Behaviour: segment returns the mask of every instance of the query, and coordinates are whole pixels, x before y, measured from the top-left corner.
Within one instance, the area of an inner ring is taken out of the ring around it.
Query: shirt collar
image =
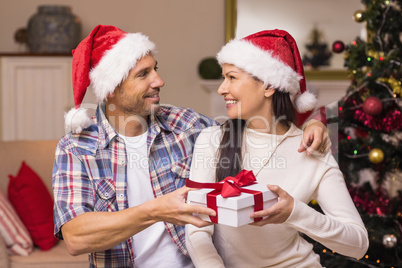
[[[114,129],[110,124],[105,114],[106,108],[105,103],[102,103],[98,105],[96,112],[96,117],[98,126],[99,136],[99,147],[103,148],[107,147],[110,142],[117,136],[118,136],[116,131]]]
[[[297,126],[292,123],[291,124],[289,130],[283,135],[288,137],[297,136],[303,135],[302,134],[302,130],[297,127]]]
[[[161,106],[157,113],[151,115],[149,121],[149,128],[159,133],[162,129],[168,132],[172,132],[178,134],[188,129],[193,126],[197,118],[193,116],[190,116],[190,113],[186,113],[184,109],[176,108],[178,107]]]

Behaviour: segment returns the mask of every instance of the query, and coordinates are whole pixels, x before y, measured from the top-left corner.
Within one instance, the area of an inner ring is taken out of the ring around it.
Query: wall
[[[283,29],[288,31],[295,39],[299,48],[300,54],[303,55],[307,52],[305,45],[311,43],[310,35],[312,30],[315,26],[321,31],[323,40],[328,44],[328,48],[331,49],[333,41],[340,40],[349,45],[357,36],[360,36],[362,31],[365,27],[365,23],[358,23],[353,20],[353,12],[364,9],[361,0],[339,0],[335,1],[311,0],[283,0],[279,1],[269,0],[237,0],[238,4],[238,23],[235,36],[242,37],[261,30],[274,29]],[[344,53],[340,54],[333,54],[331,58],[331,69],[339,69],[343,68],[344,60]]]
[[[139,31],[148,35],[157,44],[158,52],[159,72],[166,83],[161,92],[162,102],[179,106],[189,107],[207,115],[211,115],[211,95],[200,85],[197,67],[201,59],[208,56],[214,56],[224,43],[224,0],[118,0],[114,1],[106,0],[0,0],[0,31],[1,37],[0,52],[17,52],[20,48],[14,40],[14,33],[19,28],[27,26],[28,20],[36,11],[38,6],[44,4],[55,4],[71,6],[73,13],[80,17],[83,27],[83,38],[98,24],[111,24],[119,27],[126,31]],[[356,23],[353,19],[353,13],[362,7],[360,0],[345,0],[333,1],[311,0],[300,1],[292,0],[275,1],[269,0],[238,0],[239,10],[245,6],[249,9],[257,6],[258,12],[253,9],[251,18],[246,19],[254,27],[261,27],[254,21],[260,13],[268,20],[263,28],[247,28],[246,32],[237,33],[241,36],[266,28],[283,28],[291,32],[299,43],[299,47],[303,55],[304,44],[301,40],[306,40],[316,20],[323,31],[330,46],[335,38],[341,40],[348,44],[357,36],[364,25]],[[335,67],[341,67],[343,63],[343,54],[333,55],[337,62]],[[271,4],[264,8],[260,6],[262,2]],[[240,24],[237,31],[243,31]],[[83,101],[91,101],[93,98],[87,98]]]
[[[19,28],[26,27],[29,19],[36,12],[39,5],[48,4],[68,5],[72,8],[72,12],[80,18],[83,26],[83,38],[98,24],[111,24],[129,32],[142,32],[149,36],[152,41],[156,43],[158,52],[157,57],[160,75],[165,81],[165,85],[161,91],[162,103],[172,104],[178,106],[190,107],[209,116],[210,106],[209,93],[200,86],[197,70],[198,63],[202,58],[215,55],[224,43],[224,0],[141,0],[118,0],[114,1],[104,0],[0,0],[0,52],[17,52],[21,50],[20,46],[14,41],[14,33]]]

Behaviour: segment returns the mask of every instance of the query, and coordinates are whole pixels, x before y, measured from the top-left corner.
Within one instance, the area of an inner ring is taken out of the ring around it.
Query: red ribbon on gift
[[[189,180],[186,181],[186,186],[192,188],[208,188],[215,189],[207,194],[207,207],[208,207],[216,211],[216,216],[210,216],[211,222],[218,223],[218,215],[216,197],[220,195],[225,198],[237,196],[241,194],[242,192],[254,195],[254,210],[255,212],[259,211],[263,209],[263,197],[262,192],[253,190],[245,189],[241,187],[251,185],[256,183],[256,179],[252,171],[243,170],[234,177],[230,176],[218,183],[201,183]],[[255,218],[254,221],[255,222],[262,220],[262,218]]]

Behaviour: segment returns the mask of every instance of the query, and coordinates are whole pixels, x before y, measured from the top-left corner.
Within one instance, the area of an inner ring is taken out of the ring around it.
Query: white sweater
[[[321,267],[319,257],[312,249],[312,245],[300,236],[299,232],[307,235],[335,252],[355,258],[363,257],[368,247],[368,237],[367,232],[346,187],[343,176],[335,160],[330,153],[321,158],[309,156],[304,153],[297,152],[302,136],[302,131],[293,125],[285,135],[270,135],[246,129],[245,142],[243,148],[243,164],[242,168],[253,171],[259,183],[277,185],[289,193],[294,199],[294,208],[288,219],[283,224],[268,224],[262,227],[247,225],[239,227],[233,227],[217,224],[201,228],[190,225],[186,225],[186,243],[191,257],[196,267],[254,267],[306,267],[310,268]],[[208,128],[202,131],[197,140],[192,162],[190,174],[190,179],[199,182],[215,182],[216,152],[220,142],[221,134],[220,128],[218,126]],[[318,202],[325,215],[306,205],[313,199]],[[274,153],[268,164],[264,166],[271,153]]]

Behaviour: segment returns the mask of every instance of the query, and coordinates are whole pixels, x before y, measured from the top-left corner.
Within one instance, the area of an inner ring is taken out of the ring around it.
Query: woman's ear
[[[268,86],[265,90],[264,95],[267,99],[268,98],[272,96],[275,92],[276,90],[272,87]]]

